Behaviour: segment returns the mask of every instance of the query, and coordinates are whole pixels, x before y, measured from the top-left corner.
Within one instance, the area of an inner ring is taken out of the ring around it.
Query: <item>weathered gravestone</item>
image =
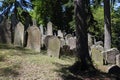
[[[120,67],[120,54],[119,54],[117,55],[116,56],[116,65]]]
[[[103,56],[104,58],[102,51],[104,51],[103,47],[99,45],[93,45],[91,48],[91,57],[94,63],[98,65],[103,65]]]
[[[38,25],[37,24],[35,19],[32,20],[33,26],[34,26]]]
[[[70,51],[71,53],[70,48],[68,45],[63,45],[65,46],[61,47],[60,52],[60,56],[65,55],[70,55]]]
[[[105,57],[105,63],[108,64],[116,64],[116,56],[117,54],[118,56],[119,52],[117,48],[114,48],[110,49],[106,51],[103,52],[103,53]]]
[[[41,34],[42,35],[44,35],[44,31],[42,23],[39,27]]]
[[[34,50],[38,52],[42,51],[41,50],[40,47],[41,49],[41,34],[39,28],[35,26],[32,26],[28,28],[27,31],[28,35],[27,42],[27,48],[30,49]]]
[[[15,46],[19,46],[23,47],[24,37],[24,26],[20,21],[15,28],[14,37],[14,44]]]
[[[11,38],[12,40],[11,35],[11,22],[5,17],[3,17],[3,20],[0,24],[0,42],[2,43],[11,44]]]
[[[89,47],[93,45],[92,35],[88,33],[88,45]]]
[[[68,44],[68,39],[73,36],[71,34],[67,34],[65,37],[65,41],[67,46]]]
[[[51,35],[52,36],[48,35],[50,36],[46,36],[44,39],[45,48],[47,49],[48,47],[48,42],[49,38],[54,37]]]
[[[52,24],[51,22],[48,22],[47,27],[47,35],[53,35]]]
[[[50,37],[48,40],[48,45],[47,52],[48,56],[54,57],[58,57],[59,59],[60,47],[60,41],[57,37],[53,36],[54,37]]]
[[[61,30],[58,30],[58,37],[63,38],[63,32],[62,34]]]
[[[95,45],[99,45],[103,46],[103,41],[99,41],[95,42]]]
[[[39,27],[41,34],[41,47],[44,47],[44,41],[45,35],[44,34],[43,25],[40,25]]]
[[[76,47],[76,37],[72,37],[68,38],[68,45],[69,45],[71,50],[75,49]]]
[[[65,41],[64,38],[60,38],[60,43],[61,41],[60,45],[61,43],[60,47],[63,47],[65,45]]]

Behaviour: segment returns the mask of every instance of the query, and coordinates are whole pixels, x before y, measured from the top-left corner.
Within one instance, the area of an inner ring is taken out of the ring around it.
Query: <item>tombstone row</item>
[[[118,49],[117,48],[113,48],[105,51],[103,47],[102,46],[102,45],[95,44],[97,45],[93,45],[91,48],[91,54],[90,54],[92,59],[95,64],[100,65],[115,65],[120,66],[120,53]]]
[[[60,56],[60,54],[68,53],[68,54],[73,51],[75,51],[76,47],[76,37],[74,37],[70,34],[66,34],[68,35],[64,36],[61,30],[58,30],[58,37],[54,36],[53,37],[52,24],[51,22],[48,23],[47,28],[47,35],[44,35],[44,32],[42,24],[38,29],[38,27],[34,25],[29,27],[25,33],[24,26],[23,24],[19,22],[16,26],[15,28],[14,35],[14,45],[19,46],[23,46],[25,43],[26,42],[26,46],[27,48],[32,49],[38,52],[42,51],[41,50],[41,46],[42,48],[44,44],[45,45],[47,50],[47,53],[49,56],[58,57]],[[113,49],[106,51],[103,50],[105,49],[101,46],[103,43],[99,41],[100,42],[95,42],[95,44],[94,46],[93,43],[91,42],[93,42],[91,38],[91,35],[88,34],[88,42],[89,46],[93,45],[92,47],[91,46],[91,51],[90,49],[91,54],[90,54],[93,61],[98,64],[115,64],[120,65],[120,55],[118,50],[117,49]],[[4,29],[8,30],[8,35],[6,31],[6,36],[10,36],[9,34],[10,34],[9,27],[8,28],[2,29],[0,29],[4,31],[6,30]],[[2,24],[6,24],[4,21]],[[25,41],[25,36],[27,40]],[[0,26],[0,28],[4,28],[2,27]],[[0,31],[0,33],[1,32],[3,31]],[[2,38],[4,37],[0,37],[1,38]],[[8,26],[7,24],[6,26]],[[9,38],[8,40],[10,40]]]

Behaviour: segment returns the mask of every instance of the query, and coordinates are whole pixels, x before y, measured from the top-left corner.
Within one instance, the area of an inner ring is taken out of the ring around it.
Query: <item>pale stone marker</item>
[[[73,36],[71,34],[67,34],[65,37],[65,42],[67,46],[69,44],[68,41],[69,38]]]
[[[59,59],[60,47],[60,41],[57,37],[53,36],[54,37],[50,37],[48,40],[48,45],[47,52],[48,56],[53,57],[58,57]]]
[[[93,45],[92,35],[88,33],[88,45],[89,47]]]
[[[68,38],[68,45],[69,45],[71,50],[75,49],[76,47],[76,37],[72,37]]]
[[[47,35],[53,35],[52,24],[52,22],[48,22],[47,27]]]
[[[63,47],[65,45],[65,41],[64,38],[61,38],[60,40],[61,44],[60,47]]]
[[[44,31],[42,23],[39,27],[41,34],[42,36],[44,33]]]
[[[14,44],[15,46],[19,46],[23,47],[24,37],[24,26],[20,21],[15,28],[14,39]]]
[[[42,23],[39,27],[41,34],[41,47],[45,46],[44,45],[44,32]]]
[[[27,48],[29,49],[36,50],[34,51],[40,52],[41,51],[40,47],[41,49],[41,34],[39,28],[35,26],[32,26],[28,28],[27,31],[28,35],[27,44]]]
[[[103,47],[99,45],[95,46],[97,45],[93,45],[91,48],[91,57],[94,63],[98,65],[103,65],[103,59],[104,57],[102,51],[104,51]]]
[[[113,48],[111,49],[110,49],[106,51],[103,52],[105,56],[106,65],[107,64],[116,64],[116,55],[120,54],[119,53],[118,49],[117,48]]]
[[[58,30],[58,37],[63,38],[63,34],[61,30]]]
[[[120,67],[120,54],[119,54],[117,55],[116,56],[116,65]]]

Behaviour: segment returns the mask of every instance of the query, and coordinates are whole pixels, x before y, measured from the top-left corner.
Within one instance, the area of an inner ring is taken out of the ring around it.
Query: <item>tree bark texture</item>
[[[77,38],[76,43],[76,49],[77,51],[76,50],[77,54],[78,61],[82,64],[80,64],[82,69],[86,69],[90,66],[87,66],[92,63],[91,60],[90,55],[89,57],[88,45],[88,41],[87,28],[88,30],[87,21],[88,15],[89,9],[88,11],[89,7],[89,0],[75,0],[75,14],[76,28],[76,40]]]
[[[111,23],[110,10],[110,0],[104,0],[104,46],[105,50],[107,50],[111,48]]]

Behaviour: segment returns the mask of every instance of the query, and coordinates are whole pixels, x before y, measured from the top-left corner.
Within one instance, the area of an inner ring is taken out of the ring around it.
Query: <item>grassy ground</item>
[[[120,80],[120,76],[101,72],[99,71],[87,72],[89,71],[83,72],[79,71],[77,74],[70,71],[70,66],[74,64],[75,60],[75,58],[74,57],[70,57],[66,56],[59,58],[61,59],[49,57],[46,55],[46,51],[41,51],[41,53],[34,52],[34,51],[23,48],[17,47],[11,46],[13,45],[8,45],[0,44],[0,80]],[[73,71],[77,69],[75,67],[75,69]]]
[[[63,71],[64,72],[68,73],[67,72],[63,70],[60,70],[64,67],[67,67],[73,64],[75,60],[73,59],[75,58],[66,57],[68,58],[64,57],[60,59],[56,58],[52,58],[45,55],[45,53],[47,52],[43,51],[40,53],[39,53],[29,50],[18,47],[15,47],[13,46],[0,44],[0,80],[63,80],[63,78],[61,76],[63,75]]]

